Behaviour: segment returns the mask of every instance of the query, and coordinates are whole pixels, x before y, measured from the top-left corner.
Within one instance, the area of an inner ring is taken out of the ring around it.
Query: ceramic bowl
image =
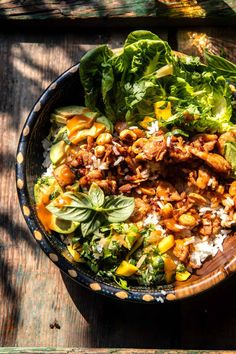
[[[48,134],[50,127],[49,114],[55,107],[69,105],[83,105],[83,90],[80,83],[79,72],[79,64],[76,64],[56,79],[44,92],[35,104],[26,121],[21,134],[18,147],[16,161],[16,175],[19,200],[24,217],[32,235],[49,258],[64,272],[80,284],[98,293],[125,301],[160,303],[186,298],[208,289],[217,284],[232,274],[236,271],[236,236],[227,238],[224,243],[224,253],[219,252],[213,259],[207,260],[201,269],[197,270],[195,274],[187,282],[158,286],[157,288],[133,287],[126,291],[121,289],[115,284],[108,283],[97,277],[82,265],[76,264],[71,257],[63,243],[56,238],[48,235],[37,217],[34,206],[33,187],[36,180],[42,173],[43,149],[41,142]]]

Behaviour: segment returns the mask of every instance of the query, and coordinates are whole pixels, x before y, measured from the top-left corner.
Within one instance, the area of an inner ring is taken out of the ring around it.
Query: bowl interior
[[[42,164],[44,159],[43,154],[42,140],[47,136],[50,128],[49,116],[55,107],[70,105],[84,105],[83,92],[79,77],[79,70],[68,73],[64,73],[61,79],[56,80],[55,84],[44,93],[40,100],[40,109],[33,113],[33,117],[29,118],[30,122],[30,133],[27,139],[24,160],[24,176],[26,179],[26,186],[24,190],[27,202],[32,211],[31,220],[39,229],[44,236],[51,248],[65,259],[64,263],[57,263],[62,270],[69,265],[70,268],[75,270],[91,280],[92,285],[96,280],[97,288],[92,290],[100,290],[103,283],[98,279],[86,268],[73,262],[72,258],[68,252],[64,244],[55,236],[48,236],[39,221],[35,212],[33,191],[34,183],[44,170]],[[138,301],[144,299],[147,301],[155,301],[155,295],[159,296],[165,294],[168,300],[172,300],[186,297],[197,293],[209,288],[225,278],[230,274],[235,271],[236,265],[235,256],[236,236],[226,238],[224,245],[224,253],[219,252],[213,259],[209,259],[187,282],[158,287],[158,289],[150,289],[137,287],[131,288],[129,294],[122,297],[126,299]],[[104,294],[114,296],[118,289],[116,285],[110,285],[106,283]],[[80,282],[84,285],[89,285],[80,278]],[[41,246],[45,252],[45,247],[41,244]],[[20,194],[21,203],[22,205],[22,199]],[[29,225],[30,221],[26,219]],[[152,294],[147,296],[146,294]]]

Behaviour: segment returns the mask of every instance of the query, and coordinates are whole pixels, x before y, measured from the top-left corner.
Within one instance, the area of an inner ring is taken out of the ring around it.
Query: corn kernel
[[[138,269],[137,267],[133,265],[126,261],[122,261],[120,265],[119,266],[116,271],[116,275],[121,276],[126,276],[128,277],[134,274]]]
[[[172,235],[168,235],[159,242],[158,247],[159,251],[161,254],[166,252],[171,248],[174,246],[175,242],[174,236]]]
[[[176,280],[179,281],[186,281],[191,275],[191,273],[187,271],[183,271],[185,272],[177,272],[176,275]]]
[[[230,196],[235,196],[236,194],[236,181],[233,181],[230,186],[229,191]]]
[[[176,267],[176,265],[172,258],[169,256],[168,255],[164,255],[163,257],[164,263],[164,268],[165,272],[171,272],[175,271]]]
[[[161,119],[166,119],[170,118],[172,114],[171,111],[171,102],[159,101],[154,103],[154,109],[156,118],[158,119],[163,118]]]
[[[78,251],[74,249],[73,249],[72,245],[68,245],[67,248],[69,252],[72,256],[76,262],[79,262],[80,258],[80,255]]]

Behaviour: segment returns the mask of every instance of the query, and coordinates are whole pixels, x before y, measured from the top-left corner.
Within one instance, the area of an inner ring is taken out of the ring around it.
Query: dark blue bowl
[[[177,284],[160,286],[156,289],[140,287],[132,287],[128,291],[120,289],[115,283],[108,283],[97,277],[87,268],[83,265],[74,262],[65,245],[56,237],[46,233],[36,214],[34,203],[33,190],[34,184],[36,180],[43,172],[42,164],[43,160],[43,148],[41,142],[48,134],[50,127],[49,114],[53,111],[55,107],[70,105],[84,105],[83,92],[79,76],[79,64],[76,64],[56,79],[44,92],[35,104],[26,121],[21,134],[17,151],[16,166],[17,190],[22,211],[27,224],[32,234],[42,249],[55,264],[64,272],[80,284],[94,291],[114,298],[128,301],[143,302],[158,302],[163,303],[167,301],[184,298],[200,292],[209,288],[223,279],[236,268],[236,261],[232,262],[230,256],[231,252],[227,253],[228,257],[224,257],[223,267],[218,264],[209,267],[205,267],[203,273],[195,276],[183,286]],[[232,249],[232,245],[226,248]]]

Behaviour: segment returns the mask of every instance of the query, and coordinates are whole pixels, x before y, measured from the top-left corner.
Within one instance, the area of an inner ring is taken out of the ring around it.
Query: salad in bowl
[[[187,56],[172,51],[168,43],[149,31],[136,31],[129,34],[123,48],[114,51],[105,44],[91,50],[82,57],[80,64],[80,78],[84,91],[84,105],[57,106],[50,114],[51,129],[49,135],[43,141],[45,160],[43,164],[45,169],[34,185],[35,207],[38,218],[49,236],[58,238],[65,244],[75,263],[82,264],[99,278],[115,284],[126,290],[133,286],[155,288],[162,284],[187,281],[205,262],[224,250],[224,241],[233,235],[236,222],[236,127],[235,96],[236,65],[211,53],[205,52],[205,65],[196,57]]]

